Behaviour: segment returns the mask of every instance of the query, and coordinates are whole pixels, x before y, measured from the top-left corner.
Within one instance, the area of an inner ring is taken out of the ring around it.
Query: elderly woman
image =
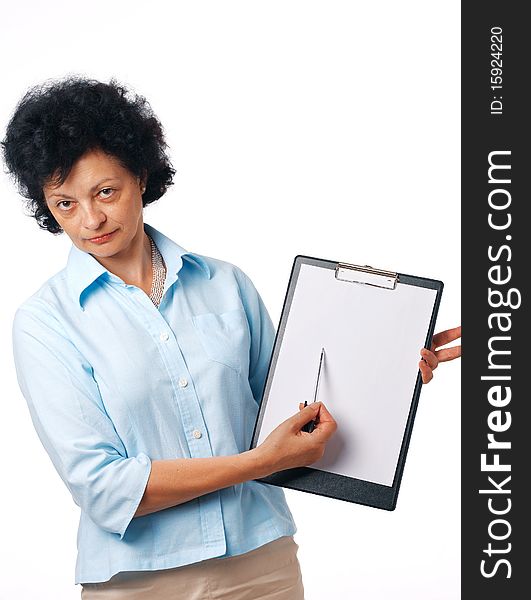
[[[71,77],[30,89],[17,106],[2,144],[6,163],[39,226],[53,234],[64,232],[73,241],[65,268],[50,278],[16,310],[13,326],[13,349],[18,380],[39,438],[80,510],[75,583],[82,585],[82,599],[237,598],[303,599],[303,588],[294,535],[296,527],[281,488],[254,480],[280,470],[308,465],[318,460],[337,425],[323,403],[313,403],[278,426],[259,447],[248,451],[276,332],[261,298],[248,276],[234,264],[188,251],[143,220],[143,208],[164,195],[175,172],[168,159],[162,127],[146,100],[112,81],[107,84],[79,77]],[[460,349],[436,351],[435,347],[459,336],[458,329],[436,335],[433,350],[423,350],[420,367],[424,382],[429,381],[438,362],[456,357]],[[311,419],[319,422],[312,434],[300,430]]]

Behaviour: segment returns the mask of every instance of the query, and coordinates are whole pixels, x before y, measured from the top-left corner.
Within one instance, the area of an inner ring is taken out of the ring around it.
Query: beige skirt
[[[222,558],[215,558],[175,568],[151,571],[130,571],[117,573],[109,581],[98,583],[90,583],[82,584],[81,599],[86,600],[232,600],[265,600],[271,598],[278,600],[304,600],[304,590],[299,562],[297,557],[298,545],[291,536],[284,536],[244,554]]]

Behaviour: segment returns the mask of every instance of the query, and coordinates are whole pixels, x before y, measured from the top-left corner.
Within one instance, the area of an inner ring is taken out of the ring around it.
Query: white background
[[[458,2],[254,1],[124,2],[33,1],[4,3],[0,28],[1,76],[0,117],[2,133],[16,104],[28,87],[73,72],[106,81],[112,76],[146,96],[165,128],[177,177],[167,196],[145,210],[145,219],[187,249],[237,264],[253,279],[277,325],[293,260],[296,253],[373,266],[445,281],[437,331],[460,323],[460,18]],[[299,530],[296,535],[307,600],[337,598],[450,600],[460,597],[460,361],[440,365],[432,382],[423,389],[396,511],[388,512],[291,490],[285,492]],[[70,242],[66,235],[57,237],[39,229],[33,219],[23,215],[22,203],[9,179],[0,177],[3,217],[1,244],[4,290],[1,310],[2,414],[0,418],[0,453],[2,457],[0,599],[79,599],[81,588],[73,585],[79,511],[40,444],[15,378],[11,352],[11,320],[16,307],[65,264]],[[392,348],[381,348],[381,376],[394,358]]]

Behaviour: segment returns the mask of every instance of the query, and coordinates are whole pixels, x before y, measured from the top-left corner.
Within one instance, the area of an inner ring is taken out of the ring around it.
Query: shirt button
[[[185,378],[180,378],[178,382],[180,387],[184,388],[185,387],[188,385],[187,379]]]
[[[169,334],[166,332],[162,332],[160,335],[160,339],[163,341],[167,341],[169,338]]]
[[[198,439],[202,437],[202,435],[201,431],[200,431],[196,429],[196,430],[193,431],[193,434],[194,438]]]

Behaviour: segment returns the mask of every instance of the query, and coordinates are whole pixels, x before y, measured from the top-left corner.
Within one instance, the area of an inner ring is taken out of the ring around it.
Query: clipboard
[[[261,482],[387,510],[395,509],[422,384],[419,364],[421,347],[430,347],[443,288],[442,281],[358,265],[301,255],[297,255],[294,260],[250,447],[255,448],[282,422],[297,412],[299,402],[313,402],[313,390],[322,346],[327,350],[317,400],[323,401],[337,422],[337,429],[326,445],[324,456],[311,466],[284,470],[256,480]]]

